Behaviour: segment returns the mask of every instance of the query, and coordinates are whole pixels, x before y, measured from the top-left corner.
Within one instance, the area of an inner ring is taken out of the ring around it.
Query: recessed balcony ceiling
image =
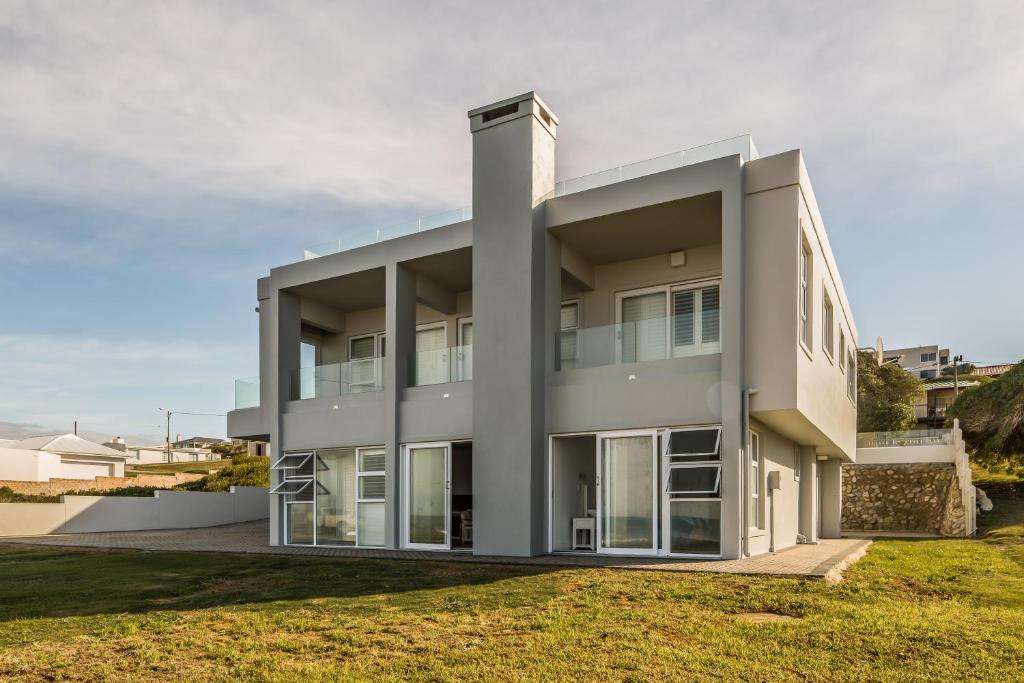
[[[308,283],[289,288],[285,291],[298,296],[324,304],[339,310],[352,311],[370,309],[385,306],[386,271],[384,267],[379,267]]]
[[[575,250],[594,266],[669,253],[674,251],[721,243],[721,194],[716,192],[595,217],[549,228],[552,234]]]

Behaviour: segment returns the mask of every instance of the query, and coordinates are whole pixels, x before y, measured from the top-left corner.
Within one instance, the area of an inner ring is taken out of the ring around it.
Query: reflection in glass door
[[[405,547],[449,550],[450,520],[449,503],[450,460],[449,443],[439,444],[423,444],[407,447],[404,452],[403,481],[405,493]]]
[[[652,554],[657,552],[656,520],[657,516],[657,475],[656,432],[644,433],[627,433],[603,436],[598,441],[599,500],[598,521],[598,552],[626,554]]]

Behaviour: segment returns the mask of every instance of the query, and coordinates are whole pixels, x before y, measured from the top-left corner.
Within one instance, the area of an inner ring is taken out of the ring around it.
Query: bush
[[[176,486],[176,490],[193,491],[221,492],[228,491],[231,486],[269,487],[269,459],[261,456],[234,457],[232,463],[217,471],[203,478]]]
[[[59,503],[61,495],[96,496],[133,497],[151,497],[154,491],[161,490],[154,487],[131,486],[107,490],[76,490],[54,495],[46,494],[18,494],[8,487],[0,487],[0,502],[29,503]]]

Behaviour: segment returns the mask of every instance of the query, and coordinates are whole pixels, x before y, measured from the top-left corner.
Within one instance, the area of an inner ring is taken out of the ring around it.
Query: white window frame
[[[852,351],[848,351],[849,356],[848,360],[849,370],[847,381],[847,390],[848,398],[856,404],[857,398],[856,382],[857,368],[856,359]]]
[[[719,539],[719,554],[688,553],[671,553],[671,521],[672,502],[683,502],[717,503],[720,526],[723,500],[722,492],[721,468],[723,464],[720,451],[722,429],[721,425],[695,425],[697,426],[675,427],[662,430],[661,437],[663,442],[661,474],[663,483],[661,494],[661,542],[658,555],[672,557],[702,559],[710,559],[721,558],[721,525]],[[716,481],[717,497],[714,490],[701,495],[694,491],[687,494],[672,493],[668,491],[671,469],[693,468],[696,467],[719,467]],[[718,430],[715,453],[686,454],[669,453],[670,434],[677,432],[705,430]],[[716,460],[672,462],[671,457],[697,456],[716,457]]]
[[[349,336],[347,349],[348,363],[348,375],[347,380],[351,391],[352,386],[382,387],[382,362],[384,347],[385,332],[379,331],[370,333]],[[354,342],[372,337],[374,341],[374,353],[373,357],[353,358],[352,351]],[[373,364],[373,379],[359,382],[352,382],[352,363],[360,363]]]
[[[355,489],[354,493],[356,508],[356,542],[355,547],[384,547],[382,546],[367,546],[362,544],[361,533],[359,521],[359,504],[364,503],[386,503],[387,493],[386,459],[387,453],[384,446],[356,447],[356,466]],[[379,498],[365,498],[360,495],[361,488],[360,484],[362,477],[382,477],[384,481],[384,496]],[[384,469],[362,471],[362,455],[363,451],[383,451],[385,460]]]
[[[801,223],[800,236],[800,247],[798,280],[799,284],[798,321],[800,326],[799,333],[799,342],[810,356],[812,353],[813,332],[812,328],[813,294],[813,253]]]
[[[749,493],[750,499],[753,504],[754,518],[748,520],[748,527],[752,530],[760,530],[764,529],[762,501],[762,493],[764,484],[763,477],[763,458],[761,446],[761,434],[751,428],[748,432],[748,447],[750,468],[749,475],[750,480],[749,487]]]
[[[400,488],[401,492],[400,505],[396,507],[400,510],[401,548],[406,549],[433,550],[451,550],[451,480],[452,442],[420,442],[403,444],[401,448]],[[410,537],[411,532],[409,519],[410,507],[411,484],[410,479],[410,462],[411,450],[443,448],[445,452],[445,480],[444,484],[445,498],[445,510],[444,514],[445,528],[445,542],[437,544],[411,542]]]
[[[722,278],[718,276],[616,292],[615,299],[616,345],[616,363],[622,363],[622,304],[624,299],[656,293],[663,293],[665,298],[666,326],[664,357],[666,359],[721,353],[722,323],[722,309],[721,288]],[[673,313],[673,294],[681,291],[694,291],[694,351],[690,353],[677,353],[674,336]],[[702,290],[709,287],[719,287],[719,301],[718,342],[703,342]]]
[[[684,498],[688,495],[705,495],[718,494],[720,497],[721,477],[721,471],[722,465],[720,461],[695,463],[690,462],[682,463],[669,463],[668,468],[669,476],[666,477],[665,488],[664,493],[670,496],[675,496],[674,500],[678,500]],[[709,490],[700,490],[696,489],[686,490],[669,490],[671,478],[670,474],[673,470],[686,469],[700,469],[702,468],[716,470],[715,482],[713,488]],[[699,500],[705,500],[704,497]]]
[[[835,325],[834,306],[823,281],[822,286],[823,295],[822,300],[822,311],[823,315],[822,326],[822,344],[826,356],[830,361],[834,360],[835,349],[834,346],[835,339],[834,334]]]
[[[841,371],[845,373],[847,366],[847,352],[845,331],[840,324],[839,330],[840,332],[838,349],[839,359],[839,366]]]
[[[721,462],[720,450],[721,446],[722,430],[721,426],[693,426],[689,427],[672,428],[664,430],[663,447],[663,455],[669,457],[703,457],[707,460],[711,458],[718,458],[715,462]],[[708,452],[678,453],[669,452],[672,434],[677,433],[693,431],[713,431],[717,432],[714,452]]]
[[[576,325],[572,327],[562,327],[560,319],[559,330],[559,370],[563,369],[561,363],[567,359],[563,356],[562,349],[561,340],[563,332],[573,331],[576,336],[576,354],[572,359],[578,362],[579,358],[579,334],[582,309],[582,303],[580,298],[561,300],[559,312],[561,317],[561,310],[568,306],[576,306]],[[573,370],[576,367],[574,363]]]

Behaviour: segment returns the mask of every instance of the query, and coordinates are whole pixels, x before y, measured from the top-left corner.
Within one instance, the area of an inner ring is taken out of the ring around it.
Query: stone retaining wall
[[[0,487],[8,487],[16,493],[31,495],[57,495],[72,491],[102,491],[135,486],[143,487],[172,488],[178,484],[197,480],[206,475],[191,473],[175,473],[164,475],[140,475],[136,477],[117,477],[99,476],[93,480],[54,478],[44,482],[0,480]]]
[[[906,531],[948,536],[963,536],[966,532],[965,513],[955,467],[952,463],[848,464],[842,465],[842,529],[853,531]]]

